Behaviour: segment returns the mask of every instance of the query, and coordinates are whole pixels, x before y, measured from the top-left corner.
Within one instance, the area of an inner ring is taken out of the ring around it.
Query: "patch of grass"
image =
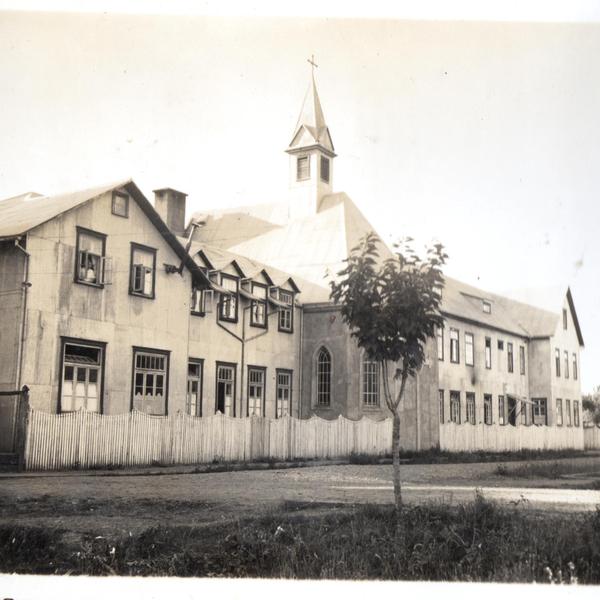
[[[558,580],[559,571],[568,580],[578,579],[580,583],[600,583],[600,508],[594,513],[557,516],[502,508],[479,497],[476,502],[457,507],[438,505],[406,507],[404,513],[404,537],[399,543],[394,539],[393,510],[391,506],[369,505],[340,507],[318,516],[296,512],[294,506],[283,507],[264,517],[206,527],[159,527],[148,529],[138,535],[110,538],[91,534],[76,542],[68,542],[56,532],[23,527],[0,527],[0,570],[24,573],[48,573],[191,576],[200,577],[234,577],[379,579],[521,582]]]
[[[586,457],[585,451],[575,450],[524,450],[513,452],[487,452],[483,451],[463,452],[450,452],[432,448],[432,449],[421,451],[401,451],[401,458],[408,459],[408,462],[415,464],[460,463],[491,462],[507,462],[529,460],[555,460],[565,458],[571,458]]]
[[[582,477],[587,475],[581,472],[583,468],[580,464],[568,462],[529,463],[513,467],[508,467],[503,464],[498,465],[493,474],[504,477],[525,478],[543,478],[556,480],[565,475],[570,475],[582,473]]]

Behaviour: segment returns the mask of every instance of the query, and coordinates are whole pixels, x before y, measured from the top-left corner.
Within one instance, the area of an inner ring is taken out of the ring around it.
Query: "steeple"
[[[312,71],[308,89],[305,95],[299,117],[290,143],[286,151],[290,157],[290,175],[289,180],[290,186],[289,215],[291,219],[302,218],[318,212],[321,199],[332,192],[333,160],[336,156],[330,133],[326,123],[316,86],[314,75],[315,59],[307,61],[312,64]]]

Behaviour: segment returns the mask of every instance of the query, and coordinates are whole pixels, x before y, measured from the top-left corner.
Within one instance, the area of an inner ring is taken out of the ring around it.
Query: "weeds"
[[[504,477],[525,478],[544,478],[556,480],[560,478],[564,475],[570,475],[582,473],[582,466],[575,463],[567,462],[554,462],[548,463],[530,463],[521,465],[514,467],[508,467],[503,464],[498,465],[494,472],[495,475]],[[592,469],[597,473],[598,469]]]

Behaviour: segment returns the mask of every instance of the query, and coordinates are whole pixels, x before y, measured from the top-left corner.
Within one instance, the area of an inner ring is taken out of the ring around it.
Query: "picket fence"
[[[27,470],[48,470],[97,467],[190,464],[233,461],[280,460],[346,457],[353,453],[373,455],[382,455],[391,453],[392,419],[374,421],[366,418],[354,422],[341,416],[334,420],[325,420],[315,416],[306,420],[289,417],[274,419],[257,417],[235,418],[219,414],[207,417],[194,417],[180,413],[165,417],[154,417],[138,411],[117,415],[105,415],[84,411],[56,415],[30,410],[24,462]]]
[[[600,449],[600,427],[596,426],[584,427],[584,437],[585,449]]]
[[[554,427],[529,425],[525,426],[473,424],[465,423],[461,424],[447,423],[440,426],[440,449],[448,451],[517,451],[525,449],[537,450],[584,449],[584,440],[583,427]]]

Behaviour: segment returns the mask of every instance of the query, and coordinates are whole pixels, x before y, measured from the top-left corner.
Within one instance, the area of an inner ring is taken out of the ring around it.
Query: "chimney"
[[[185,232],[185,215],[187,194],[170,188],[162,188],[154,190],[155,198],[155,209],[166,224],[172,233],[178,236],[183,236]]]

